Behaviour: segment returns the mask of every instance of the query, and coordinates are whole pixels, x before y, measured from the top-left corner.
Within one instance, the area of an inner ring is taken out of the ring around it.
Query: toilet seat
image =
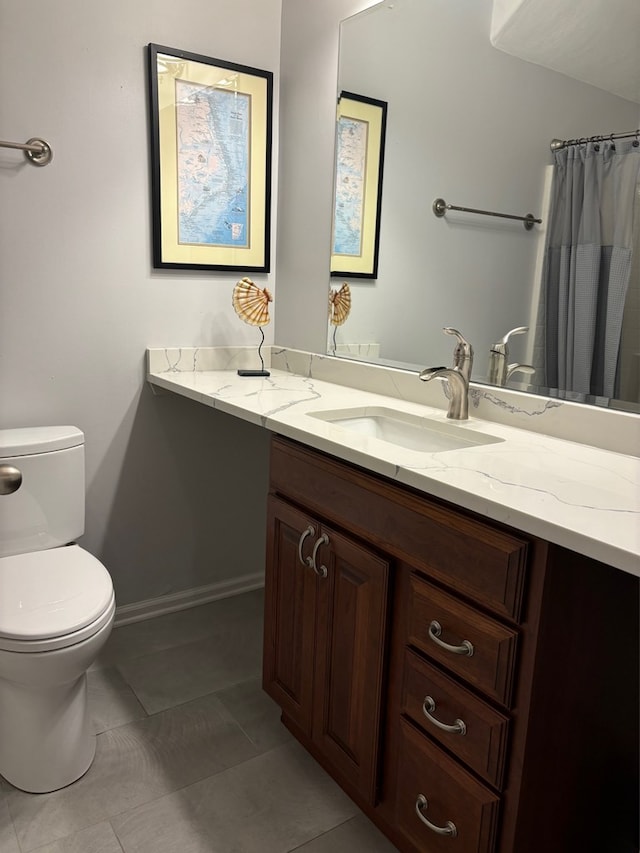
[[[115,600],[111,578],[104,566],[93,556],[76,544],[62,547],[0,558],[0,650],[23,652],[39,652],[68,647],[93,635],[112,618],[115,610]]]

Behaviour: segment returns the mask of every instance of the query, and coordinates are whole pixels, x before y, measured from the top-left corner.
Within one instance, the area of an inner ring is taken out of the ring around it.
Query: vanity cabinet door
[[[270,497],[268,503],[267,556],[265,582],[265,614],[263,660],[263,688],[305,733],[310,735],[312,719],[315,640],[316,576],[310,565],[304,562],[309,556],[320,529],[316,521],[283,501]]]
[[[322,535],[326,541],[316,550],[316,562],[321,571],[318,583],[316,689],[314,708],[313,738],[323,753],[347,780],[371,803],[375,803],[382,698],[389,563],[371,551],[323,525]]]
[[[305,733],[341,776],[371,802],[375,802],[380,735],[389,563],[370,550],[330,528],[281,499],[271,495],[268,504],[267,562],[265,581],[265,611],[263,689],[281,706],[283,713]]]

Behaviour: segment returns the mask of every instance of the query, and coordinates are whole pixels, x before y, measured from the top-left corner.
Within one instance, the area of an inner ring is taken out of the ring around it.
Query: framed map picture
[[[152,205],[153,227],[153,265],[157,268],[181,268],[270,272],[271,151],[273,75],[269,72],[149,43],[148,48],[151,130]]]
[[[377,277],[387,103],[379,100],[343,91],[338,102],[336,138],[334,205],[332,236],[331,273],[332,277],[373,278]]]

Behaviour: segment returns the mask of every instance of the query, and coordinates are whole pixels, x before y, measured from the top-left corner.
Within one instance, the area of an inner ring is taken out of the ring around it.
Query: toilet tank
[[[0,557],[57,547],[73,541],[84,532],[85,481],[84,472],[84,434],[74,426],[51,426],[0,430]]]

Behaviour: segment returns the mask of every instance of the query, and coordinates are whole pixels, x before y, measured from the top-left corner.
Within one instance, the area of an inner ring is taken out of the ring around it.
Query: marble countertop
[[[462,422],[447,421],[445,408],[413,402],[271,367],[269,378],[240,377],[234,369],[190,369],[149,357],[147,379],[154,387],[177,393],[233,416],[238,417],[476,513],[589,556],[640,577],[640,458],[474,417]],[[427,452],[408,450],[378,439],[360,435],[309,415],[318,411],[379,406],[429,418],[436,422],[503,440],[496,443],[457,450]]]

